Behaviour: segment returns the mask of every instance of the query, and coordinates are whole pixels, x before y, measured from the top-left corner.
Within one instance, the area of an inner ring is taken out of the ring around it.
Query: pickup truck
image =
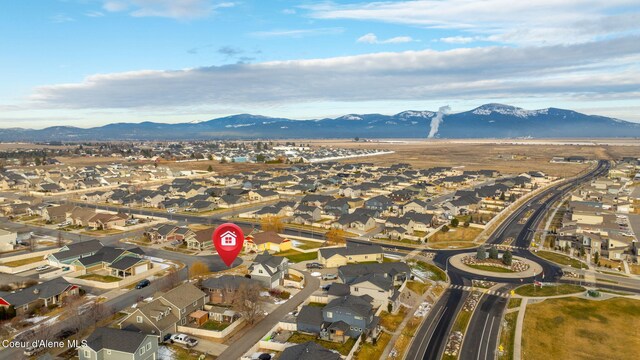
[[[173,334],[175,335],[171,336],[171,340],[175,343],[182,344],[188,347],[193,347],[197,345],[199,341],[195,339],[190,337],[185,334]]]

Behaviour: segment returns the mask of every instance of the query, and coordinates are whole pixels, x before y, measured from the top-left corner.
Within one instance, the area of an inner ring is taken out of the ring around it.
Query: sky
[[[352,113],[375,113],[392,114],[407,110],[435,110],[448,104],[454,112],[466,111],[486,103],[502,103],[530,109],[556,107],[640,122],[640,2],[636,0],[542,0],[530,1],[492,0],[362,1],[210,0],[33,0],[0,2],[0,128],[41,128],[61,125],[89,127],[116,122],[180,122],[199,121],[240,113],[301,119],[332,117]]]

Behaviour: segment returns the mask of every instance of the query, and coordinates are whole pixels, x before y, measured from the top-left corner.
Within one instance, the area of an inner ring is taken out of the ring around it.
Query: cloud
[[[71,22],[75,21],[75,19],[65,14],[61,13],[57,14],[56,14],[50,17],[51,22],[56,23],[64,23]]]
[[[589,99],[632,99],[640,94],[640,37],[630,36],[581,44],[531,47],[516,47],[500,46],[465,48],[442,51],[429,50],[379,53],[321,59],[295,60],[205,67],[181,70],[153,70],[93,75],[78,83],[50,85],[36,88],[30,99],[39,107],[88,109],[127,109],[165,107],[183,107],[203,105],[220,106],[238,106],[242,104],[298,104],[304,102],[338,101],[343,102],[437,99],[450,100],[454,99],[532,97],[558,97],[582,100]]]
[[[260,31],[250,33],[251,36],[262,38],[275,37],[285,37],[300,38],[309,36],[328,35],[334,35],[339,34],[344,32],[344,28],[338,27],[331,27],[329,28],[301,29],[278,30]]]
[[[402,36],[394,37],[384,40],[379,40],[377,36],[373,33],[369,33],[362,36],[356,40],[358,42],[372,44],[389,44],[406,43],[415,41],[410,37],[406,36]]]
[[[454,37],[444,37],[439,39],[439,41],[446,43],[453,44],[464,44],[472,42],[477,39],[473,37],[456,36],[452,36]]]
[[[90,17],[103,17],[104,15],[104,13],[99,11],[89,11],[85,13],[85,16]]]
[[[283,9],[282,12],[284,14],[291,15],[296,14],[296,10],[295,9],[291,9],[287,8],[288,9]]]
[[[376,21],[437,29],[453,29],[474,35],[490,38],[491,41],[521,45],[566,44],[594,41],[608,36],[636,34],[640,32],[640,6],[636,0],[547,0],[525,1],[499,0],[472,1],[467,0],[420,0],[416,1],[389,1],[363,2],[355,4],[341,4],[329,2],[304,7],[311,17],[319,19],[346,19],[368,21]]]
[[[218,49],[217,52],[228,57],[234,57],[244,52],[242,49],[236,48],[229,46],[223,46]]]
[[[234,7],[237,4],[233,2],[216,2],[209,0],[108,0],[103,2],[103,9],[110,12],[118,12],[129,11],[129,14],[134,17],[163,17],[184,20],[194,19],[208,17],[217,9]]]

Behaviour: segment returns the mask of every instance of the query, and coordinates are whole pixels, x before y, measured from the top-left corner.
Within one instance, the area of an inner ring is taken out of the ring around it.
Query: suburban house
[[[148,303],[139,307],[133,312],[124,318],[119,324],[121,329],[130,329],[158,336],[160,340],[168,333],[175,333],[178,327],[187,323],[188,315],[195,311],[203,309],[207,295],[191,283],[183,283]]]
[[[254,251],[258,252],[269,251],[277,252],[290,250],[292,247],[292,243],[289,239],[285,238],[273,231],[265,231],[246,236],[244,246],[245,252]]]
[[[366,200],[364,206],[367,209],[377,210],[381,212],[389,211],[395,206],[392,200],[385,196],[382,195]]]
[[[367,232],[373,230],[377,225],[375,220],[373,217],[360,213],[354,213],[352,214],[344,214],[332,224],[332,227],[337,228],[344,230],[348,230],[353,229],[363,232]]]
[[[341,297],[335,298],[322,308],[308,305],[303,306],[296,320],[297,327],[298,331],[306,333],[317,334],[324,340],[344,343],[350,338],[357,338],[364,333],[369,340],[377,337],[380,332],[379,322],[379,318],[375,316],[375,309],[371,302],[372,298],[368,296],[358,296],[348,295]]]
[[[41,307],[46,306],[59,304],[68,296],[79,295],[79,286],[70,284],[65,280],[61,278],[57,278],[25,289],[18,290],[14,292],[0,292],[0,306],[7,308],[13,305],[17,315],[23,315]]]
[[[65,245],[57,252],[48,255],[47,259],[52,266],[61,267],[69,265],[74,261],[81,258],[92,256],[104,246],[97,239],[90,240],[66,245]]]
[[[213,249],[214,246],[213,241],[213,233],[216,229],[213,227],[200,230],[195,232],[191,232],[185,237],[184,241],[189,249],[201,251],[208,249]]]
[[[235,275],[223,275],[219,277],[209,278],[202,281],[201,288],[209,297],[209,302],[215,304],[231,304],[234,300],[236,291],[242,286],[250,286],[254,284],[259,284],[257,280]]]
[[[10,251],[13,250],[14,246],[16,243],[17,237],[17,233],[15,232],[10,231],[2,229],[0,229],[0,252]]]
[[[82,345],[78,347],[78,358],[81,360],[120,360],[124,359],[139,360],[153,360],[158,359],[158,337],[153,335],[111,328],[102,327],[96,329],[86,340],[86,344]]]
[[[176,241],[175,240],[183,241],[188,236],[193,234],[193,231],[187,227],[179,227],[174,225],[168,224],[164,224],[153,228],[145,234],[150,241],[155,242]]]
[[[346,265],[350,263],[375,262],[382,263],[384,258],[382,247],[379,245],[352,245],[349,242],[346,247],[321,248],[318,252],[318,261],[326,267],[329,268],[334,268]]]
[[[88,226],[95,230],[107,230],[112,229],[118,227],[124,227],[128,218],[128,215],[121,213],[116,214],[102,213],[98,213],[88,220]]]
[[[123,279],[129,277],[139,275],[151,269],[152,265],[150,260],[144,258],[144,252],[138,247],[127,249],[117,248],[109,246],[103,246],[92,255],[79,258],[68,263],[77,269],[84,269],[89,273],[102,273]]]
[[[390,262],[392,263],[369,264],[351,264],[338,267],[338,275],[343,283],[347,284],[351,283],[360,277],[371,274],[378,274],[384,277],[388,277],[393,280],[394,286],[399,286],[409,279],[411,274],[411,269],[405,262]]]
[[[263,254],[257,255],[253,262],[248,269],[250,278],[258,281],[265,287],[272,288],[282,284],[285,276],[288,272],[288,260],[286,257],[282,257],[270,255],[266,250]]]

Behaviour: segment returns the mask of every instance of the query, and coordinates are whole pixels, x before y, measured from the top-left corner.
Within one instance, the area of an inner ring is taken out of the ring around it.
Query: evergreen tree
[[[482,246],[480,246],[477,250],[476,258],[479,260],[484,260],[487,258],[487,254],[486,249]]]
[[[494,246],[492,246],[489,250],[489,258],[492,259],[498,259],[498,249]]]
[[[457,218],[453,218],[451,221],[450,225],[455,228],[456,227],[459,225],[459,220]]]
[[[503,255],[502,260],[503,263],[508,266],[511,266],[512,262],[512,253],[508,250],[506,250]]]

